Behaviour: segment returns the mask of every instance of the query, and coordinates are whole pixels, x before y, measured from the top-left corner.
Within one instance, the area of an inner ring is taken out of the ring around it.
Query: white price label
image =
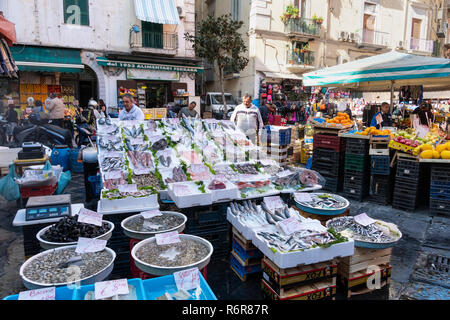
[[[181,242],[179,235],[177,231],[173,231],[173,232],[160,233],[155,235],[157,245],[165,245],[170,244],[177,243]]]
[[[282,178],[286,177],[293,174],[293,172],[289,170],[285,170],[279,173],[277,173],[277,177]]]
[[[95,283],[94,288],[95,286],[95,298],[96,300],[109,298],[118,295],[126,295],[129,293],[128,282],[127,284],[127,279],[119,279],[121,280],[116,280],[100,282]]]
[[[117,130],[117,127],[112,125],[108,126],[102,129],[101,132],[101,133],[108,134],[113,132]]]
[[[380,114],[379,113],[376,117],[376,120],[377,124],[381,124],[383,121],[382,115]]]
[[[123,120],[122,123],[123,127],[127,127],[128,128],[133,127],[139,124],[139,121],[137,120]]]
[[[46,288],[33,290],[25,291],[20,292],[19,295],[18,300],[55,300],[55,287],[49,287],[51,288]]]
[[[173,273],[176,285],[178,289],[179,290],[183,289],[186,290],[190,290],[198,288],[200,285],[199,271],[198,268],[191,268],[193,269],[189,269]]]
[[[279,208],[283,208],[284,207],[284,203],[280,197],[278,196],[273,196],[269,197],[265,197],[264,200],[263,200],[267,207],[272,211]]]
[[[110,152],[105,152],[104,157],[105,158],[120,158],[122,157],[122,153],[115,151],[108,151]]]
[[[98,226],[102,226],[102,220],[103,214],[92,211],[85,208],[83,208],[79,210],[77,222],[90,224]]]
[[[178,118],[169,118],[167,119],[169,124],[179,124],[180,122]]]
[[[142,212],[141,214],[144,219],[149,219],[158,216],[162,216],[162,214],[159,210],[155,209],[157,210],[151,210]]]
[[[404,171],[405,174],[410,174],[410,170],[406,169]]]
[[[295,217],[291,217],[291,218],[280,221],[278,224],[281,228],[285,234],[289,235],[295,232],[302,230],[301,225],[298,220],[295,219]]]
[[[308,202],[312,201],[311,195],[308,193],[302,192],[298,192],[294,194],[295,199],[299,202]]]
[[[276,162],[274,160],[266,159],[262,159],[258,161],[264,166],[276,165]]]
[[[182,196],[190,194],[191,192],[189,187],[185,185],[174,185],[173,188],[175,195],[180,196]]]
[[[365,212],[354,217],[355,222],[356,222],[361,225],[365,227],[376,222],[377,221],[373,219],[368,216],[367,215]]]
[[[135,184],[128,184],[124,185],[120,185],[118,186],[119,192],[128,193],[138,192],[137,185]]]
[[[148,168],[137,168],[133,170],[134,174],[137,175],[141,175],[150,174],[150,169]]]
[[[98,252],[104,250],[106,246],[107,242],[107,240],[102,240],[89,238],[79,237],[78,239],[77,246],[75,252],[78,253],[85,253]]]
[[[109,171],[111,172],[106,172],[104,175],[105,180],[115,179],[119,179],[122,178],[122,171]]]
[[[140,137],[141,138],[130,138],[130,144],[133,145],[140,145],[144,143],[144,139]]]

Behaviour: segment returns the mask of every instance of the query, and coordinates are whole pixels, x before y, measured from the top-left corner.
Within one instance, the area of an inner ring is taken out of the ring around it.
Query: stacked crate
[[[291,127],[267,126],[262,131],[260,139],[260,144],[263,148],[263,149],[267,154],[269,159],[276,160],[282,167],[292,162],[289,160],[291,155],[293,158],[293,148],[289,150],[291,143]]]
[[[335,300],[336,286],[337,264],[334,260],[308,265],[303,265],[292,268],[284,269],[280,268],[266,257],[263,258],[262,263],[263,278],[261,284],[263,294],[266,299],[275,300]]]
[[[214,260],[226,258],[229,253],[229,246],[230,242],[229,235],[230,232],[228,223],[226,219],[226,215],[227,205],[223,204],[214,204],[212,205],[182,209],[182,213],[186,215],[187,221],[183,233],[198,236],[207,240],[213,245],[214,250],[211,259]]]
[[[338,136],[339,135],[325,134],[314,134],[313,143],[313,158],[312,169],[319,172],[324,177],[326,181],[325,185],[323,189],[328,191],[335,192],[342,190],[344,168],[345,144],[345,139]]]
[[[392,252],[392,248],[382,249],[371,249],[355,247],[355,251],[353,256],[338,259],[338,290],[348,298],[354,295],[369,293],[375,290],[380,289],[390,282],[391,270],[390,261]]]
[[[394,190],[393,200],[392,204],[393,208],[409,211],[413,211],[417,208],[420,196],[419,191],[420,179],[421,175],[420,168],[420,164],[417,159],[412,160],[404,158],[400,158],[397,163],[397,167]]]
[[[437,214],[450,215],[450,165],[440,164],[433,164],[431,168],[430,200],[430,213]]]
[[[344,187],[343,192],[345,197],[356,200],[361,201],[369,194],[370,177],[368,168],[369,166],[369,142],[367,139],[347,138],[346,145],[345,160],[344,183]]]
[[[390,159],[389,155],[370,155],[370,171],[371,175],[370,184],[370,196],[368,200],[377,203],[384,205],[390,203],[391,199],[392,183],[392,177],[390,167]]]
[[[230,259],[230,266],[233,271],[241,280],[245,282],[249,274],[255,274],[261,272],[261,260],[263,256],[262,252],[253,245],[251,241],[245,239],[237,230],[233,228],[232,249]]]

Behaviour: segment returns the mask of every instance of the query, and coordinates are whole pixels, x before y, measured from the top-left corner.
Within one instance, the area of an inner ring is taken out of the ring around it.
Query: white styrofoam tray
[[[291,268],[300,265],[307,265],[331,260],[337,257],[344,257],[354,255],[354,240],[350,239],[346,242],[335,244],[327,248],[320,248],[320,247],[308,249],[303,251],[298,251],[287,253],[273,252],[267,245],[264,239],[258,236],[257,233],[259,229],[253,230],[252,242],[260,251],[280,268]]]
[[[287,193],[304,192],[314,191],[321,190],[322,188],[322,186],[317,184],[318,185],[311,186],[313,187],[308,187],[300,190],[292,189],[293,188],[288,189],[284,189],[279,192],[283,194]]]
[[[174,186],[180,184],[189,185],[195,189],[199,187],[193,182],[180,182],[178,183],[172,183],[168,184],[168,193],[171,199],[174,201],[178,208],[184,208],[191,207],[208,205],[212,204],[212,195],[211,191],[207,187],[205,184],[205,193],[201,193],[199,190],[195,193],[189,194],[182,196],[176,196],[174,192]],[[193,185],[196,187],[191,186]]]
[[[212,202],[224,201],[227,200],[234,200],[239,198],[239,191],[236,185],[233,183],[229,181],[225,181],[226,189],[210,190],[212,195]],[[211,182],[208,182],[208,186],[209,184]]]
[[[227,208],[227,220],[243,235],[246,240],[252,240],[253,234],[253,230],[246,226],[241,223],[236,216],[235,216],[230,212],[230,208]]]
[[[158,194],[152,194],[145,197],[135,197],[129,196],[125,198],[121,199],[116,199],[110,200],[102,198],[100,199],[101,205],[102,210],[107,211],[112,211],[124,209],[136,209],[136,211],[150,207],[155,208],[159,208],[158,199]]]

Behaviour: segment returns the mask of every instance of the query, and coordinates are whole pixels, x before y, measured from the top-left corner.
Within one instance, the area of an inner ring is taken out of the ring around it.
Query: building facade
[[[2,0],[0,4],[0,9],[9,20],[15,23],[18,43],[12,50],[20,71],[21,104],[25,104],[24,98],[35,90],[39,93],[38,97],[43,99],[52,86],[60,86],[61,95],[69,100],[79,100],[80,105],[85,105],[90,98],[103,99],[107,106],[119,106],[121,93],[131,92],[136,98],[138,104],[143,107],[161,107],[166,103],[179,100],[185,103],[186,96],[195,96],[195,74],[201,70],[191,45],[184,40],[184,32],[195,32],[195,0],[144,0],[128,1],[92,0]],[[150,6],[157,6],[153,11]]]
[[[226,91],[238,97],[247,92],[255,96],[259,94],[261,81],[278,82],[288,79],[295,83],[301,81],[303,73],[387,52],[394,49],[404,52],[425,55],[443,55],[439,45],[442,40],[437,37],[439,10],[445,2],[441,0],[255,0],[250,1],[238,0],[221,0],[197,1],[196,7],[197,21],[211,14],[218,16],[231,12],[233,17],[244,22],[242,33],[248,47],[249,65],[239,74],[231,73],[225,84]],[[210,65],[205,71],[205,90],[218,91],[217,74]]]

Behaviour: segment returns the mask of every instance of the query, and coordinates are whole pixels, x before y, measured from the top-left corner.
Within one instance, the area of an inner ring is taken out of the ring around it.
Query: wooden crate
[[[304,286],[295,287],[285,291],[282,295],[277,294],[263,278],[261,281],[261,287],[265,298],[272,300],[332,300],[336,294],[336,284],[333,284],[333,280],[322,281],[317,283],[302,285]]]
[[[211,119],[212,117],[212,112],[203,112],[203,119]]]
[[[325,226],[327,221],[337,217],[348,216],[350,211],[348,207],[345,212],[341,214],[337,215],[319,215],[306,212],[302,210],[295,206],[293,208],[297,210],[300,214],[302,216],[306,218],[309,218],[319,220],[323,226]]]
[[[392,252],[392,248],[382,249],[371,249],[361,248],[355,247],[354,255],[349,257],[339,258],[338,273],[342,275],[347,278],[352,274],[359,271],[365,271],[370,266],[376,266],[386,264],[390,262]]]
[[[339,129],[341,128],[325,128],[314,126],[314,134],[329,134],[336,135],[343,134],[351,130],[351,127],[347,128]]]
[[[232,235],[246,251],[247,250],[257,249],[253,244],[251,240],[247,240],[238,230],[233,227],[232,228]]]
[[[331,280],[333,285],[336,285],[337,265],[337,261],[332,260],[325,262],[308,265],[304,265],[293,268],[282,269],[277,266],[265,256],[261,263],[263,274],[263,278],[268,285],[280,296],[285,296],[290,289],[310,284],[328,280]]]

